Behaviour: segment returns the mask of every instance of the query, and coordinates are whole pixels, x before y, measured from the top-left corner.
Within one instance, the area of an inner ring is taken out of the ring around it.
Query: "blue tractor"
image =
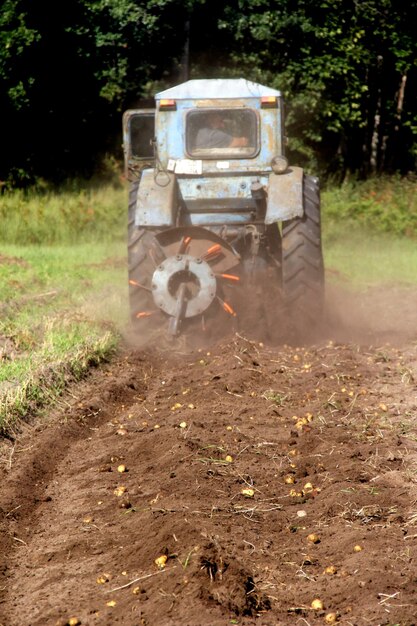
[[[320,201],[318,179],[305,174],[300,167],[289,165],[285,152],[283,99],[279,91],[242,79],[189,80],[155,95],[155,109],[129,110],[123,116],[124,145],[126,169],[130,182],[128,252],[131,320],[145,333],[147,325],[163,327],[173,336],[196,328],[207,332],[228,319],[236,326],[250,314],[273,331],[279,319],[286,319],[294,333],[310,329],[320,318],[323,305],[324,277],[320,222]]]

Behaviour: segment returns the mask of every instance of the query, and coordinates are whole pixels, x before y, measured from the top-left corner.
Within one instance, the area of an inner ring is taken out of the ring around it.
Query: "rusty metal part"
[[[172,227],[175,223],[176,217],[176,211],[178,203],[177,198],[178,189],[175,176],[167,172],[158,172],[154,169],[146,169],[142,171],[142,176],[138,192],[135,219],[136,226]]]
[[[302,168],[296,167],[291,167],[283,174],[271,174],[269,178],[267,207],[265,223],[270,224],[284,220],[288,220],[295,217],[301,217],[303,214],[303,172]]]
[[[176,319],[175,329],[183,318],[189,318],[202,313],[209,307],[216,295],[216,279],[208,263],[199,258],[195,258],[189,255],[178,255],[166,258],[156,269],[152,278],[153,297],[156,304],[162,311]]]
[[[196,227],[180,227],[166,230],[164,230],[156,236],[158,243],[165,257],[176,256],[182,247],[184,242],[189,238],[185,252],[189,255],[195,258],[202,258],[212,246],[218,244],[220,247],[220,253],[214,258],[210,259],[210,267],[214,273],[222,273],[227,272],[238,265],[240,261],[240,257],[230,244],[216,234],[204,228]]]
[[[184,281],[180,286],[178,290],[176,308],[174,316],[170,318],[168,332],[170,334],[175,336],[179,334],[180,330],[181,324],[185,315],[187,305],[187,301],[186,297],[187,293],[187,285]]]

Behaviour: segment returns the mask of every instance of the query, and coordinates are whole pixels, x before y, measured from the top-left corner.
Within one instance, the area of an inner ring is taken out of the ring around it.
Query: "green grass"
[[[71,331],[60,331],[55,334],[46,333],[44,340],[31,355],[18,357],[11,363],[1,368],[0,377],[0,432],[10,431],[18,418],[23,418],[47,405],[52,405],[71,380],[79,380],[91,367],[108,359],[117,347],[117,337],[110,331],[98,333],[83,332],[82,325],[73,323]]]
[[[80,188],[80,184],[75,181],[59,191],[48,189],[42,191],[30,190],[26,191],[18,190],[6,192],[0,198],[0,242],[11,242],[24,245],[31,244],[76,244],[92,241],[111,241],[124,236],[124,230],[127,201],[126,187],[120,183],[98,187]]]
[[[15,421],[48,404],[62,392],[69,380],[81,378],[91,365],[109,357],[117,346],[128,319],[126,243],[127,188],[115,179],[114,183],[98,188],[93,186],[83,187],[73,181],[60,191],[49,190],[6,193],[0,199],[0,431],[10,429]],[[322,193],[324,254],[328,280],[348,282],[353,287],[390,283],[412,285],[417,284],[417,187],[416,182],[394,178],[330,187]]]
[[[82,376],[92,363],[97,363],[111,355],[118,343],[120,334],[127,323],[127,284],[125,246],[123,240],[110,243],[92,243],[83,245],[51,247],[0,245],[0,282],[1,288],[0,315],[0,431],[8,428],[18,418],[48,402],[61,393],[67,381]]]
[[[340,186],[329,186],[322,195],[324,209],[327,220],[327,230],[331,232],[335,230],[339,232],[340,224],[346,224],[353,229],[367,230],[371,233],[380,233],[417,238],[417,180],[395,177],[389,177],[373,178],[363,182],[351,182],[345,183]]]
[[[417,182],[410,180],[394,177],[390,178],[373,179],[360,183],[355,182],[343,184],[339,187],[329,187],[322,194],[323,245],[327,274],[331,281],[340,278],[360,287],[382,283],[413,285],[417,284]]]
[[[349,282],[352,287],[361,287],[380,284],[403,285],[417,285],[417,241],[403,237],[392,235],[392,236],[346,229],[341,226],[339,232],[329,234],[324,223],[323,242],[325,266],[328,280]]]

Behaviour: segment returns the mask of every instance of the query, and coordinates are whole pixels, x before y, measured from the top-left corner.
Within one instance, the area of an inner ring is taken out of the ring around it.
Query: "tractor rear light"
[[[176,101],[173,99],[161,99],[159,103],[159,109],[162,110],[176,110]]]
[[[278,101],[276,96],[264,96],[262,97],[261,98],[261,108],[277,108],[278,106]]]

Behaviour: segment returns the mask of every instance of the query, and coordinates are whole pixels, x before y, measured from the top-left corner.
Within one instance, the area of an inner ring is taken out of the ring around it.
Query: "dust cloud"
[[[186,352],[202,348],[206,348],[228,339],[236,333],[241,334],[251,340],[263,342],[267,345],[307,345],[320,344],[331,341],[371,346],[387,344],[400,347],[417,341],[417,290],[407,286],[374,286],[358,291],[342,285],[327,284],[326,289],[326,300],[323,318],[316,328],[308,330],[303,338],[291,336],[289,316],[275,296],[272,304],[268,306],[268,298],[261,298],[254,292],[250,298],[248,294],[235,301],[239,314],[235,319],[219,311],[203,330],[200,319],[188,324],[184,332],[177,337],[170,337],[167,331],[167,320],[160,313],[151,320],[145,320],[134,328],[127,328],[124,334],[124,343],[135,349],[156,348],[163,351]]]
[[[400,346],[417,341],[417,290],[412,287],[379,285],[359,291],[354,291],[342,286],[328,285],[326,289],[326,309],[324,321],[320,333],[326,338],[331,339],[344,343],[355,343],[369,345],[379,345],[385,343]]]

